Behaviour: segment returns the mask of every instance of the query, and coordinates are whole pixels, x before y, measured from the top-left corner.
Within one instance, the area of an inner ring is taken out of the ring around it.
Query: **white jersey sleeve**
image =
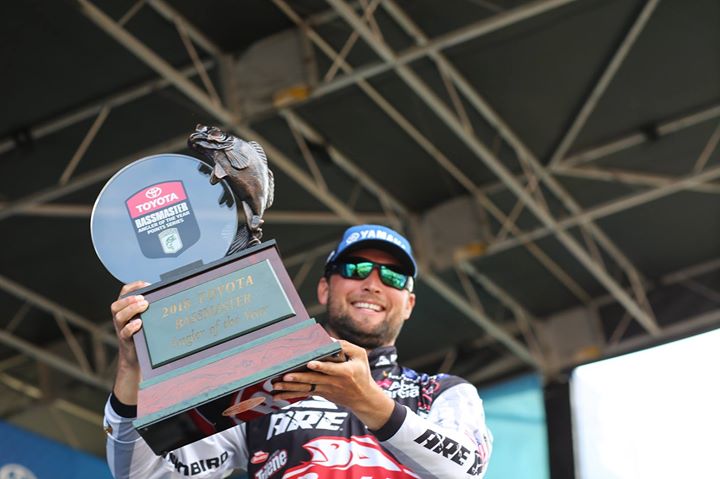
[[[132,418],[124,417],[116,412],[109,400],[105,407],[104,425],[107,436],[106,450],[108,463],[114,479],[154,479],[189,478],[198,479],[227,477],[235,469],[245,469],[247,462],[247,450],[244,425],[231,428],[215,435],[181,448],[162,456],[156,456],[132,425]]]
[[[492,448],[492,435],[486,426],[482,402],[475,387],[467,383],[454,386],[441,393],[434,401],[427,417],[422,417],[406,407],[396,403],[395,409],[388,423],[375,433],[385,447],[390,451],[404,464],[423,477],[456,479],[460,478],[477,479],[484,477]]]

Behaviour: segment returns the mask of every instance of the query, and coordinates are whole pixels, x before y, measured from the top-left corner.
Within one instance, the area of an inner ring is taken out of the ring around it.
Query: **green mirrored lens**
[[[371,274],[375,264],[371,262],[364,262],[355,264],[356,270],[356,276],[362,279],[367,278]]]
[[[380,277],[382,282],[387,285],[393,287],[397,289],[403,289],[407,281],[407,276],[403,274],[394,271],[388,267],[381,265],[380,268]]]
[[[346,278],[353,279],[355,278],[360,279],[364,279],[368,277],[372,271],[374,264],[369,262],[365,262],[361,263],[346,263],[340,265],[340,271],[342,276]]]

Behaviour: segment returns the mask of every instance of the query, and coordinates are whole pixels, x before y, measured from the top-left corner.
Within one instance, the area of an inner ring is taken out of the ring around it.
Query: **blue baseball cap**
[[[403,236],[390,228],[381,225],[365,224],[348,228],[336,248],[331,252],[326,261],[326,265],[335,262],[342,257],[360,249],[373,248],[388,252],[399,261],[405,270],[415,278],[417,274],[417,265],[412,253],[412,249],[408,240]]]

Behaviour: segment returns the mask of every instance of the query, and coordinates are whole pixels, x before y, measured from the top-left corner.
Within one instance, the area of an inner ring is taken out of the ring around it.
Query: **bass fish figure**
[[[260,243],[264,211],[272,205],[274,194],[274,179],[272,171],[268,167],[267,158],[262,147],[254,141],[247,142],[217,128],[198,124],[188,139],[188,146],[201,154],[214,165],[210,180],[210,184],[215,184],[221,179],[226,178],[232,190],[242,207],[250,239],[243,241],[241,231],[230,248],[229,253]]]

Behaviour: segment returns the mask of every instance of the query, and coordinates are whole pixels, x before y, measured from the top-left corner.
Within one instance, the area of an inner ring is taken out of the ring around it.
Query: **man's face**
[[[318,285],[318,299],[321,304],[327,305],[328,315],[327,331],[337,338],[346,340],[367,349],[394,344],[404,321],[409,318],[415,303],[415,295],[406,290],[399,290],[381,283],[379,272],[376,267],[369,276],[362,280],[344,278],[336,273],[327,278],[322,278]],[[370,249],[362,249],[353,253],[351,257],[365,259],[379,264],[396,265],[400,264],[392,255],[382,250]]]

